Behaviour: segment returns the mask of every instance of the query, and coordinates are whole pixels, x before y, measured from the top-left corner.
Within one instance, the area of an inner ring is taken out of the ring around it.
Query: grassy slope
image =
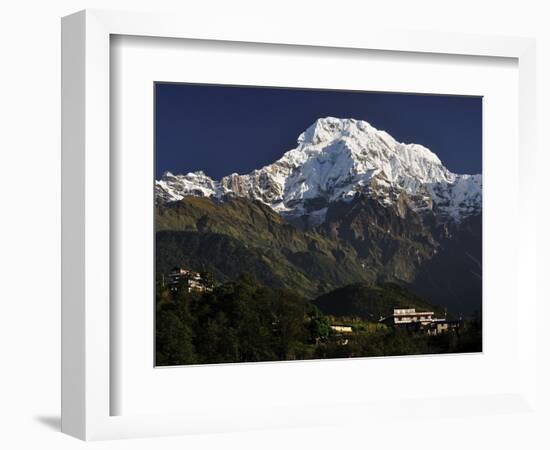
[[[329,289],[359,281],[373,281],[375,277],[374,271],[363,268],[358,261],[355,250],[349,246],[314,232],[304,232],[283,221],[279,215],[261,203],[238,199],[228,200],[222,204],[203,198],[188,197],[181,201],[157,207],[156,225],[157,229],[157,271],[165,272],[175,265],[184,265],[199,270],[211,270],[218,281],[225,281],[243,272],[250,272],[265,284],[292,289],[309,298]]]
[[[312,299],[337,288],[356,283],[393,282],[410,285],[415,291],[432,304],[445,305],[454,313],[468,313],[481,307],[481,273],[476,271],[481,259],[480,224],[474,221],[460,233],[455,230],[447,230],[455,239],[445,239],[445,228],[440,224],[423,224],[417,214],[408,213],[403,217],[366,199],[360,198],[348,205],[335,205],[330,209],[324,229],[304,231],[285,222],[277,213],[261,203],[238,198],[219,203],[206,198],[188,197],[180,201],[156,207],[157,244],[157,272],[165,273],[175,266],[185,266],[197,270],[210,270],[218,282],[229,281],[245,271],[253,274],[261,283],[278,288],[288,288],[307,298]],[[371,299],[368,314],[378,315],[379,309]],[[397,302],[396,306],[408,306],[412,299],[399,303],[394,294],[388,303]],[[361,311],[361,306],[353,303],[353,295],[347,308]]]

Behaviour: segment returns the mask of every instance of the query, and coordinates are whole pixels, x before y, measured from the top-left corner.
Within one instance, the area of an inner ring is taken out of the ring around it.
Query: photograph
[[[2,163],[3,202],[2,281],[2,361],[0,450],[291,450],[422,449],[437,444],[452,450],[548,450],[550,418],[550,287],[550,218],[546,172],[549,168],[550,80],[550,34],[548,2],[463,1],[454,6],[431,0],[275,2],[209,0],[196,2],[23,0],[2,3]]]
[[[279,87],[156,82],[154,86],[154,165],[155,299],[155,366],[170,366],[482,352],[482,136],[483,97],[473,96]]]

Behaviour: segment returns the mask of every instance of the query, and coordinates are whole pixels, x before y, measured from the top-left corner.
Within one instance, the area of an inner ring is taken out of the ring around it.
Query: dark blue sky
[[[468,97],[323,90],[240,87],[213,85],[157,83],[155,87],[155,121],[156,177],[160,177],[167,170],[177,173],[202,170],[216,180],[232,172],[245,173],[273,162],[286,151],[295,147],[298,136],[318,118],[329,116],[366,120],[378,129],[385,130],[400,142],[421,144],[431,149],[451,171],[458,173],[481,173],[482,157],[482,98]]]

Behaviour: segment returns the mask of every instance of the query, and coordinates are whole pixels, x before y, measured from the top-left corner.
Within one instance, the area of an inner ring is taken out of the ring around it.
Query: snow
[[[391,205],[401,191],[422,199],[417,209],[425,209],[427,203],[433,205],[434,211],[456,221],[481,211],[482,175],[460,175],[450,172],[442,163],[435,153],[422,145],[400,143],[385,131],[378,130],[365,121],[327,117],[317,120],[297,138],[297,147],[286,152],[278,161],[248,174],[231,174],[218,181],[213,180],[202,172],[174,175],[167,171],[156,183],[156,194],[158,201],[168,201],[179,200],[187,195],[222,198],[226,195],[246,197],[261,201],[281,213],[290,214],[307,213],[314,216],[316,222],[324,220],[325,206],[314,211],[306,207],[306,201],[319,198],[327,202],[352,199],[357,192],[369,193],[377,198],[384,204]],[[426,202],[430,197],[433,202]]]

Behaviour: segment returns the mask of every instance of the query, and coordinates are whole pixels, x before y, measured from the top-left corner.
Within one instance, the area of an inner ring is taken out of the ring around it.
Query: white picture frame
[[[317,405],[304,405],[300,408],[278,407],[272,410],[229,412],[234,408],[221,407],[218,413],[113,415],[111,401],[114,385],[111,378],[111,339],[114,325],[110,319],[111,187],[110,148],[111,143],[110,120],[110,40],[112,35],[172,38],[265,44],[280,44],[337,49],[363,49],[383,51],[510,58],[518,61],[519,87],[518,110],[519,149],[519,180],[517,196],[523,200],[518,207],[522,218],[516,258],[518,279],[525,285],[521,300],[526,309],[517,313],[519,359],[521,363],[518,381],[510,391],[489,395],[469,395],[457,400],[452,409],[466,415],[473,404],[489,413],[499,412],[503,405],[519,413],[536,407],[536,330],[530,318],[536,309],[535,270],[536,236],[530,231],[535,228],[534,185],[529,176],[535,165],[535,46],[533,39],[445,34],[347,30],[328,36],[313,26],[287,30],[253,22],[235,29],[230,23],[211,24],[192,18],[169,15],[87,10],[63,18],[62,25],[62,322],[62,430],[66,433],[87,440],[156,436],[201,432],[242,430],[350,420],[380,414],[391,418],[392,402],[371,404],[350,402],[344,411],[325,410]],[[419,408],[402,397],[403,410],[415,414]],[[444,399],[430,399],[444,404]]]

